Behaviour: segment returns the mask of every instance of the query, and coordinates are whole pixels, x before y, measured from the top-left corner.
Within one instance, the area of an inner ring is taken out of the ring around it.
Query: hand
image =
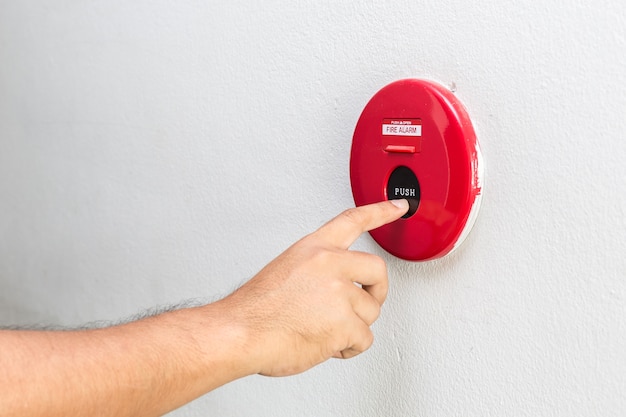
[[[268,265],[246,284],[225,299],[204,306],[173,311],[122,325],[101,329],[78,331],[0,331],[0,408],[2,415],[37,416],[68,416],[100,415],[145,417],[161,415],[226,383],[253,373],[276,376],[295,374],[333,357],[346,358],[359,354],[371,345],[373,337],[369,327],[377,318],[387,294],[387,274],[384,261],[377,256],[347,250],[361,233],[397,219],[408,211],[407,200],[395,200],[348,210],[295,244]]]
[[[271,376],[284,376],[302,372],[332,357],[350,358],[368,349],[374,341],[370,326],[378,317],[388,289],[386,265],[381,257],[361,252],[349,251],[349,247],[362,233],[398,219],[408,211],[408,204],[405,199],[378,203],[347,210],[314,232],[297,242],[269,264],[247,283],[223,301],[229,305],[226,311],[237,316],[231,317],[246,328],[252,342],[247,355],[255,373]]]

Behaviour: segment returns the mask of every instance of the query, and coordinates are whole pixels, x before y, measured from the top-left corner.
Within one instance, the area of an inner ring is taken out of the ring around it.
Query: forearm
[[[127,324],[103,329],[79,331],[0,331],[0,393],[0,414],[14,416],[160,416],[219,386],[253,372],[247,366],[245,347],[249,345],[245,331],[235,323],[231,323],[220,302],[209,306],[179,310]]]

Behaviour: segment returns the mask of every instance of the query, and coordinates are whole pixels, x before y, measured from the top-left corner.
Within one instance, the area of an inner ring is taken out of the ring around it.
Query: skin
[[[362,233],[398,219],[409,209],[406,200],[395,200],[347,210],[311,234],[298,241],[275,259],[244,285],[226,298],[208,305],[169,312],[127,324],[100,329],[73,331],[0,330],[0,415],[28,417],[33,416],[160,416],[224,384],[249,375],[284,376],[300,373],[332,357],[350,358],[368,349],[374,341],[370,326],[378,317],[388,289],[386,265],[380,257],[347,249]]]

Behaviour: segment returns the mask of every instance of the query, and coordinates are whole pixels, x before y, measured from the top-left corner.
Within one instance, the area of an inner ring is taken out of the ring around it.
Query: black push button
[[[409,218],[416,212],[420,201],[420,187],[417,178],[410,168],[403,166],[399,166],[392,172],[387,185],[387,200],[402,199],[407,199],[409,203],[409,211],[401,218]]]

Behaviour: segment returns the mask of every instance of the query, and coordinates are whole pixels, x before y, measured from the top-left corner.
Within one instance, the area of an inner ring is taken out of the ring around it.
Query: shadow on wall
[[[5,295],[0,295],[0,304],[2,307],[3,313],[0,317],[0,327],[33,327],[46,326],[52,323],[59,323],[59,317],[43,313],[36,309],[32,309],[28,308],[28,303],[20,302],[20,298],[9,298]],[[10,294],[10,291],[1,291],[5,294]]]

